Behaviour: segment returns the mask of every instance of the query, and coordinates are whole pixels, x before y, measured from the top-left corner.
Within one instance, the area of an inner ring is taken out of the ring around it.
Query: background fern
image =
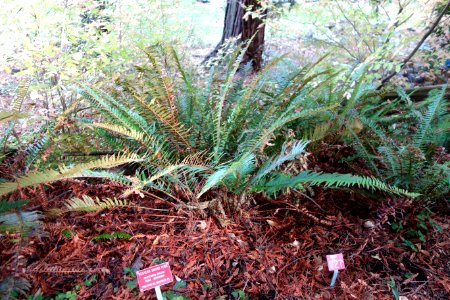
[[[427,99],[421,103],[415,104],[410,101],[404,92],[399,92],[400,98],[394,101],[394,106],[375,103],[370,103],[365,106],[373,108],[362,110],[363,114],[355,116],[365,127],[360,136],[354,133],[349,136],[353,142],[357,151],[357,157],[363,158],[374,173],[386,181],[400,187],[422,194],[422,198],[437,200],[448,195],[450,183],[449,162],[444,158],[438,158],[445,152],[444,147],[448,142],[448,131],[450,127],[448,115],[448,101],[444,98],[446,85],[440,90],[431,91]]]

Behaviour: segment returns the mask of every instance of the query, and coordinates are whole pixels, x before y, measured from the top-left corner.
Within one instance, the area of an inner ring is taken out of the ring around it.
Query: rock
[[[370,229],[375,227],[375,226],[374,222],[370,220],[366,220],[363,225],[364,227],[365,228]]]

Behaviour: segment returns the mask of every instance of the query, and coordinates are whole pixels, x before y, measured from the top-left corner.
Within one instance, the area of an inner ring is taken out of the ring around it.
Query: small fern
[[[92,241],[102,241],[114,239],[129,239],[133,236],[126,232],[114,232],[112,233],[104,233],[96,236],[92,238]]]

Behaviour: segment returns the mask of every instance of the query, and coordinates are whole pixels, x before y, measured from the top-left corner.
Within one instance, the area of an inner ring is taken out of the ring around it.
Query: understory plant
[[[128,153],[137,153],[143,160],[133,184],[125,195],[146,187],[171,193],[175,185],[189,201],[200,197],[214,187],[223,186],[228,191],[242,196],[251,191],[275,193],[288,188],[301,188],[305,185],[324,184],[331,187],[348,186],[358,186],[411,196],[417,195],[386,184],[373,177],[363,177],[347,174],[324,174],[306,170],[292,177],[275,171],[282,169],[285,162],[294,160],[305,151],[308,141],[288,138],[288,126],[307,127],[309,122],[327,122],[333,120],[342,100],[337,97],[320,98],[320,89],[330,83],[337,74],[329,69],[320,69],[317,63],[300,69],[275,85],[267,75],[272,67],[281,61],[283,57],[273,60],[259,73],[248,79],[249,68],[240,64],[246,48],[237,47],[224,58],[216,61],[206,75],[193,72],[182,66],[181,60],[174,49],[158,46],[145,49],[150,64],[136,67],[140,75],[132,81],[122,83],[123,91],[113,96],[86,84],[79,84],[79,92],[104,118],[100,121],[85,121],[83,125],[94,130],[117,150]],[[351,104],[344,104],[344,111],[348,111]]]
[[[178,193],[188,202],[197,199],[213,188],[221,186],[230,192],[240,196],[243,202],[248,192],[259,192],[275,194],[289,188],[301,189],[308,185],[324,185],[328,187],[350,187],[355,186],[413,197],[418,195],[385,183],[377,178],[346,174],[329,174],[304,170],[295,174],[282,171],[287,162],[295,160],[304,153],[309,141],[305,139],[297,139],[291,128],[307,128],[336,121],[337,114],[342,119],[351,113],[364,91],[362,81],[353,80],[351,92],[345,91],[345,87],[334,93],[328,89],[338,75],[336,71],[320,68],[320,59],[316,64],[307,66],[274,83],[267,74],[283,57],[272,60],[259,74],[249,74],[250,66],[242,66],[241,62],[245,52],[245,47],[234,47],[224,58],[215,60],[207,74],[183,67],[180,58],[173,48],[160,46],[146,48],[145,53],[149,61],[148,65],[137,66],[138,76],[131,81],[122,82],[122,87],[112,95],[86,84],[78,83],[78,91],[95,110],[101,113],[101,119],[79,120],[80,125],[95,132],[100,139],[109,144],[114,155],[83,163],[64,165],[45,170],[35,169],[10,181],[0,184],[0,195],[5,195],[20,189],[66,179],[80,177],[105,178],[129,185],[123,197],[147,188],[169,194]],[[105,169],[137,163],[139,167],[133,178],[123,176],[120,172]],[[327,93],[334,96],[323,97]]]
[[[450,162],[448,154],[448,131],[450,127],[448,115],[448,101],[445,97],[447,85],[440,89],[432,90],[424,101],[415,103],[410,100],[409,96],[403,90],[399,90],[399,98],[392,101],[379,100],[368,104],[353,118],[362,125],[359,134],[352,131],[348,137],[358,153],[355,157],[361,157],[366,161],[367,165],[376,176],[386,182],[405,189],[421,194],[421,199],[436,201],[444,198],[448,195],[450,187]]]

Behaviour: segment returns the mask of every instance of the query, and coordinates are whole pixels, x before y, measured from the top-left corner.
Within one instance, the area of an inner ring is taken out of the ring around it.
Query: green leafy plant
[[[399,300],[399,293],[398,291],[396,282],[394,278],[392,277],[391,276],[389,283],[388,281],[388,286],[389,286],[396,300]]]
[[[98,241],[116,239],[129,239],[133,236],[131,234],[124,232],[114,232],[112,233],[104,233],[96,236],[92,238],[92,241]]]
[[[417,213],[414,217],[412,222],[407,222],[410,224],[402,224],[403,222],[398,223],[402,226],[393,226],[398,224],[396,223],[392,224],[392,228],[397,231],[402,233],[403,244],[411,249],[416,252],[420,249],[415,245],[418,244],[427,243],[427,234],[433,229],[441,234],[443,230],[441,226],[432,219],[432,212],[429,208],[425,208]]]
[[[70,229],[64,229],[62,232],[62,233],[66,238],[70,240],[71,239],[76,235],[76,232]]]
[[[11,112],[0,111],[0,124],[8,121],[8,125],[3,133],[3,135],[0,140],[0,147],[4,153],[6,149],[6,144],[12,132],[13,134],[15,124],[17,119],[27,116],[26,114],[21,113],[22,104],[28,92],[29,85],[29,81],[22,81],[19,85],[16,97],[14,99],[11,104]],[[15,135],[15,136],[17,140],[17,135]]]
[[[447,144],[449,123],[448,114],[448,103],[444,96],[446,85],[440,90],[433,90],[423,103],[415,104],[410,101],[407,95],[400,93],[402,97],[398,100],[388,104],[368,104],[361,114],[355,117],[365,128],[361,137],[352,131],[350,137],[354,142],[358,157],[363,158],[374,174],[388,183],[422,194],[421,198],[436,201],[448,194],[450,187],[450,174],[449,170],[450,162],[443,157],[442,146]]]
[[[124,277],[125,278],[121,279],[122,284],[125,284],[127,287],[128,288],[132,290],[137,290],[138,285],[136,277],[136,273],[134,269],[131,267],[124,267]]]
[[[336,97],[323,101],[317,101],[317,91],[336,75],[328,70],[312,72],[317,65],[308,66],[295,73],[276,88],[268,83],[267,73],[282,57],[268,63],[267,67],[251,81],[246,84],[237,71],[246,49],[238,47],[223,60],[213,65],[205,81],[193,79],[203,77],[191,73],[182,67],[179,57],[173,49],[154,47],[145,50],[150,62],[148,66],[137,66],[140,76],[133,84],[123,84],[128,92],[117,99],[88,85],[80,84],[79,93],[103,115],[105,122],[100,123],[90,122],[85,123],[113,146],[144,157],[143,171],[137,174],[139,181],[125,195],[146,187],[169,192],[174,183],[179,186],[188,200],[200,197],[212,188],[223,186],[230,191],[242,195],[256,187],[253,191],[264,191],[269,177],[286,162],[293,160],[305,150],[308,140],[290,141],[282,138],[287,126],[293,124],[300,126],[314,119],[331,120],[333,111],[337,109],[342,99]],[[285,187],[301,188],[300,182],[307,184],[325,184],[329,186],[360,186],[414,197],[418,195],[385,184],[377,179],[354,176],[347,174],[317,174],[310,172],[303,172],[292,181],[284,176],[284,186],[278,189],[268,186],[269,191],[279,191]],[[350,112],[360,92],[358,83],[348,103],[344,105],[343,116]],[[199,175],[206,179],[201,189],[198,189]],[[271,143],[281,138],[281,142]]]
[[[235,299],[245,300],[249,299],[248,298],[243,290],[237,289],[238,290],[234,290],[231,294]]]

